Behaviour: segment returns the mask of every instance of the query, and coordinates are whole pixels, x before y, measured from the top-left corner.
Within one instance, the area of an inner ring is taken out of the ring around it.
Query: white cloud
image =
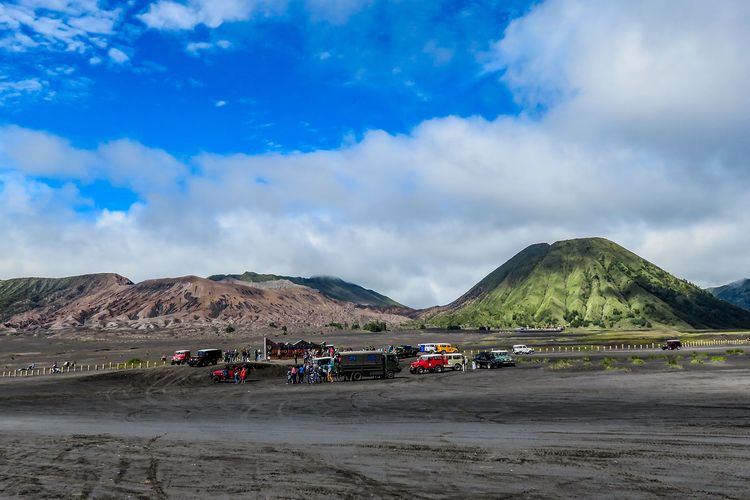
[[[46,84],[47,83],[37,78],[30,78],[13,81],[9,81],[5,80],[0,77],[0,105],[15,98],[30,94],[40,94],[45,88]]]
[[[256,13],[280,12],[285,7],[285,3],[277,0],[190,0],[185,3],[180,3],[170,0],[159,0],[149,6],[148,10],[138,17],[149,27],[162,30],[189,30],[202,23],[210,28],[215,28],[226,22],[242,21],[250,19]]]
[[[113,47],[109,49],[107,54],[112,61],[117,64],[122,64],[130,60],[130,57],[124,52],[117,48]]]
[[[552,0],[539,5],[530,14],[511,23],[504,38],[496,44],[496,59],[489,67],[504,69],[503,77],[522,104],[550,108],[545,122],[591,140],[618,140],[687,156],[723,155],[728,161],[744,161],[746,151],[737,151],[749,129],[750,103],[746,96],[750,84],[750,69],[744,48],[750,45],[750,2],[727,0],[710,5],[700,1],[682,1],[677,9],[672,2],[630,1],[612,1],[596,5],[576,0]]]
[[[219,108],[226,106],[227,102],[223,100],[218,100],[220,101],[216,101],[215,106]]]
[[[113,35],[122,10],[101,8],[98,2],[91,0],[22,0],[15,3],[0,3],[0,48],[17,52],[23,51],[42,45],[49,50],[84,52],[94,46],[101,47],[101,37],[109,37]]]
[[[219,40],[216,42],[190,42],[187,44],[185,49],[190,55],[197,56],[202,52],[213,50],[218,48],[221,49],[227,49],[231,47],[231,43],[226,40]]]

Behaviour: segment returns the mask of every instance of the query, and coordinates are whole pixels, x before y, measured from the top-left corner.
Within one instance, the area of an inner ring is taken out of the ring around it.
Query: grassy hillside
[[[435,325],[464,325],[500,327],[558,325],[578,327],[623,328],[664,326],[702,328],[750,327],[750,314],[715,298],[695,285],[675,277],[611,241],[599,238],[560,241],[552,245],[542,244],[529,246],[484,279],[463,296],[426,320]]]
[[[708,289],[706,290],[716,297],[743,309],[750,311],[750,279],[744,279],[722,286]]]
[[[240,275],[235,274],[209,276],[210,280],[219,281],[229,278],[254,283],[281,280],[286,280],[296,284],[318,290],[327,297],[351,303],[383,307],[404,307],[390,298],[372,290],[366,289],[358,285],[346,282],[338,278],[322,276],[307,278],[245,272]]]

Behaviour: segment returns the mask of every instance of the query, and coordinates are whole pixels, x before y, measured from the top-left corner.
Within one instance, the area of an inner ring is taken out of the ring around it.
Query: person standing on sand
[[[240,382],[241,384],[245,384],[246,382],[247,372],[247,368],[243,366],[241,370],[240,371]]]

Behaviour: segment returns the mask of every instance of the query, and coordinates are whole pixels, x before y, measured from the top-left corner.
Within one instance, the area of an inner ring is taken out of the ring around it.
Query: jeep
[[[191,352],[188,350],[176,350],[172,356],[171,361],[171,365],[179,364],[186,364],[191,357]]]
[[[435,372],[439,373],[449,366],[447,357],[441,354],[426,354],[419,356],[420,357],[410,364],[410,372],[413,374],[423,374],[426,372]]]
[[[474,361],[478,368],[485,368],[489,369],[496,368],[501,368],[507,366],[515,366],[515,363],[510,355],[494,353],[484,351],[486,352],[481,352],[474,357]]]

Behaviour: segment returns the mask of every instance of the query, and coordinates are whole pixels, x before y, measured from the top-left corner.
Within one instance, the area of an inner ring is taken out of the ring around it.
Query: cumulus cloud
[[[495,46],[487,71],[498,71],[525,110],[518,116],[493,119],[446,117],[426,121],[409,133],[396,135],[376,130],[335,150],[284,154],[201,154],[184,161],[130,140],[113,141],[88,150],[75,147],[60,137],[16,127],[0,128],[0,222],[6,230],[0,244],[0,274],[7,277],[28,273],[55,275],[104,270],[121,272],[136,280],[165,275],[255,271],[297,274],[335,274],[388,294],[409,305],[422,306],[451,301],[527,244],[573,237],[605,235],[680,276],[710,286],[750,275],[746,249],[750,244],[750,178],[747,167],[750,109],[742,94],[750,64],[736,52],[747,44],[750,16],[743,2],[685,2],[676,13],[660,2],[585,2],[552,0],[539,5],[511,24]],[[103,178],[135,190],[142,201],[122,212],[103,211],[85,220],[68,208],[79,198],[74,186],[51,188],[34,176],[73,180]],[[179,5],[200,13],[200,1]]]

